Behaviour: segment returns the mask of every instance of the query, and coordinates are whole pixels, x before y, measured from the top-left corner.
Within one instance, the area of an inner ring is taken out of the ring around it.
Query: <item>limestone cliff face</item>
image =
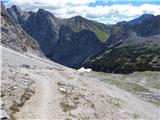
[[[38,55],[42,55],[43,57],[43,54],[39,47],[38,43],[23,30],[19,25],[15,23],[15,20],[10,17],[5,8],[2,2],[1,5],[1,36],[2,34],[1,38],[1,42],[3,46],[8,47],[14,50],[22,53],[23,52],[32,52]]]
[[[35,13],[30,14],[28,18],[27,19],[21,17],[20,15],[25,13],[25,12],[18,9],[19,8],[15,9],[15,5],[14,7],[8,8],[8,10],[14,20],[21,24],[21,25],[27,33],[35,39],[39,43],[41,48],[47,57],[48,57],[52,60],[59,63],[70,67],[74,67],[79,64],[83,62],[86,58],[95,53],[101,49],[105,46],[105,43],[101,42],[97,35],[97,31],[101,33],[102,35],[106,33],[102,32],[105,31],[105,26],[104,28],[103,24],[93,22],[78,16],[68,19],[59,19],[57,18],[51,13],[42,9],[40,9]],[[22,13],[20,14],[16,14],[18,10]],[[102,39],[107,40],[107,36]],[[19,16],[18,18],[22,18],[20,20],[16,18]]]

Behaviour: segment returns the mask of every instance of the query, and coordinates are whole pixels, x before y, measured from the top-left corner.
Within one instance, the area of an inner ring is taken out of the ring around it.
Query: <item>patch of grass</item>
[[[95,108],[95,107],[94,103],[91,103],[90,107]]]
[[[12,113],[10,116],[10,120],[16,120],[16,119]]]
[[[105,43],[109,37],[110,35],[110,34],[95,27],[94,27],[93,31],[96,35],[99,40],[103,43]]]
[[[1,96],[0,94],[1,98],[5,96],[5,92],[3,91],[1,91]]]
[[[131,83],[130,87],[135,91],[138,92],[148,92],[150,91],[146,88],[140,85],[135,83]]]
[[[21,107],[25,104],[26,100],[29,100],[32,95],[36,93],[32,90],[28,88],[26,88],[24,93],[21,97],[20,99],[21,103],[20,101],[19,107]]]
[[[65,84],[59,81],[56,83],[58,86],[65,86]]]
[[[26,100],[29,100],[30,98],[35,92],[28,88],[26,88],[23,95],[22,95],[20,99],[20,103],[18,103],[15,101],[14,100],[11,106],[10,105],[11,115],[10,116],[11,120],[16,120],[14,116],[14,115],[17,111],[18,113],[20,108],[21,107],[25,104]]]
[[[123,81],[121,82],[117,80],[112,80],[108,82],[118,87],[122,88],[124,84]]]
[[[13,114],[17,112],[19,112],[19,107],[17,102],[15,101],[14,100],[11,106],[10,105],[10,110],[11,110]]]
[[[79,100],[79,97],[77,96],[72,99],[76,100]]]
[[[60,103],[60,104],[64,112],[67,112],[72,110],[76,108],[76,107],[63,102]]]
[[[160,83],[157,83],[152,86],[152,87],[158,89],[160,89]]]
[[[120,102],[118,100],[117,102],[113,103],[117,108],[120,108],[121,106]]]
[[[88,28],[82,27],[84,25],[81,25],[77,28],[73,29],[73,31],[77,32],[81,32],[83,30],[89,30],[95,33],[97,37],[100,41],[100,42],[105,43],[106,43],[106,42],[110,35],[110,33],[106,31],[102,28],[95,25],[89,25]]]
[[[66,120],[73,120],[70,118],[66,118]]]
[[[151,97],[153,98],[148,101],[154,104],[159,107],[160,105],[160,100],[159,96],[153,96]]]
[[[136,83],[134,83],[128,82],[124,80],[111,80],[106,82],[110,82],[109,83],[116,86],[122,89],[126,90],[130,92],[150,92],[148,91],[150,90],[145,87]]]
[[[139,115],[137,113],[133,113],[133,115],[132,113],[133,119],[138,119]]]
[[[18,112],[19,112],[19,107],[17,102],[15,101],[13,101],[13,102],[9,109],[11,110],[10,119],[12,120],[16,120],[16,118],[14,116],[15,113]]]

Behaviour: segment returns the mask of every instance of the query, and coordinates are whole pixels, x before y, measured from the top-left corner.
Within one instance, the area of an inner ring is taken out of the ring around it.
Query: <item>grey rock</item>
[[[30,66],[26,64],[22,64],[21,66],[25,68],[30,68]]]
[[[7,12],[5,8],[5,7],[1,1],[1,36],[2,34],[1,41],[2,45],[6,47],[10,48],[14,50],[22,53],[25,52],[33,52],[33,54],[37,54],[38,55],[43,56],[43,52],[40,50],[39,45],[36,41],[27,34],[19,25],[15,23],[15,21]]]
[[[9,116],[5,111],[1,110],[0,111],[0,120],[10,120],[10,117]]]
[[[99,23],[96,23],[92,21],[90,21],[79,16],[74,17],[69,19],[59,19],[57,18],[51,13],[42,9],[39,9],[36,13],[32,13],[25,21],[23,17],[21,20],[17,19],[13,14],[12,17],[19,22],[23,23],[25,24],[21,25],[27,33],[35,39],[39,44],[41,48],[47,57],[56,62],[70,67],[74,67],[78,65],[83,62],[86,58],[103,48],[106,45],[102,43],[99,40],[93,30],[92,26],[97,27],[98,29],[103,27],[103,25]],[[12,9],[12,7],[9,9],[13,11],[12,13],[16,13],[15,9]],[[19,14],[15,15],[19,17]]]

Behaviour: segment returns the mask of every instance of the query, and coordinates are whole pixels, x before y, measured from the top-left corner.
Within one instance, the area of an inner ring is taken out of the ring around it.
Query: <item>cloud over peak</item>
[[[111,24],[115,23],[119,21],[129,20],[142,15],[143,14],[150,14],[159,15],[160,13],[160,4],[151,4],[143,1],[143,4],[139,5],[130,4],[130,2],[128,2],[128,4],[121,2],[123,4],[118,4],[115,2],[115,4],[109,5],[108,6],[107,2],[114,0],[39,0],[10,0],[7,4],[8,7],[14,4],[17,5],[23,9],[29,11],[35,11],[40,8],[46,9],[54,14],[58,17],[63,18],[67,18],[72,17],[76,15],[80,15],[89,19],[94,20],[108,24],[108,23]],[[89,4],[91,3],[95,3],[95,4],[94,6],[90,6]],[[96,4],[96,3],[98,2],[102,3],[102,4]],[[103,4],[103,3],[106,3],[107,4]],[[119,0],[115,0],[116,1],[118,1]]]

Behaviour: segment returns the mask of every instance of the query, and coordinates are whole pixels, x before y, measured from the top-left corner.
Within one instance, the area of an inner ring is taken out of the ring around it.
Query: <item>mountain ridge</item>
[[[66,19],[60,19],[56,17],[51,13],[43,9],[39,9],[37,12],[33,12],[28,18],[22,25],[23,29],[38,42],[41,48],[47,57],[54,61],[69,67],[77,68],[80,66],[86,65],[86,67],[90,67],[95,70],[101,70],[104,64],[102,64],[99,69],[94,69],[94,66],[90,66],[85,64],[85,62],[89,63],[90,60],[96,59],[96,57],[100,56],[106,53],[107,51],[117,49],[117,48],[121,51],[118,47],[122,45],[122,49],[124,44],[130,46],[129,42],[134,45],[131,45],[134,49],[129,52],[125,51],[128,55],[133,53],[135,48],[140,49],[136,46],[142,46],[143,44],[147,45],[148,39],[152,40],[153,39],[159,40],[159,37],[153,37],[160,34],[160,15],[155,16],[149,14],[145,14],[140,17],[130,21],[119,22],[113,25],[107,25],[93,21],[87,19],[80,16],[77,16]],[[115,70],[115,69],[109,66],[105,69],[110,69],[109,72],[119,72],[124,65],[124,60],[122,63],[118,61],[118,66],[120,69]],[[134,69],[133,66],[133,70],[144,70],[146,69],[141,66],[135,66],[139,69]],[[149,44],[146,48],[148,52],[149,46],[150,45],[154,48],[153,44]],[[114,57],[113,53],[113,61],[120,58]],[[135,54],[129,59],[133,58],[136,59],[136,54]],[[129,65],[122,73],[128,70]],[[155,70],[148,67],[146,70]],[[104,62],[106,63],[110,63],[110,60]],[[134,41],[137,41],[137,44],[134,44]],[[114,66],[116,66],[117,64],[113,62]],[[126,56],[121,56],[123,57],[127,59]],[[10,16],[14,19],[13,15]],[[123,54],[122,52],[118,54]],[[129,72],[132,72],[130,69]],[[157,53],[157,57],[159,56]],[[152,65],[154,66],[154,62]],[[140,48],[143,49],[143,47]],[[146,53],[141,53],[144,54]],[[155,69],[158,70],[160,69]]]
[[[54,61],[67,66],[72,67],[73,67],[82,62],[88,57],[101,49],[106,45],[100,41],[94,31],[96,30],[89,30],[92,29],[91,25],[95,26],[95,23],[85,19],[81,17],[74,17],[70,19],[68,19],[62,20],[55,17],[54,15],[47,11],[40,9],[38,11],[30,15],[26,22],[22,25],[23,29],[39,43],[41,48],[47,57]],[[102,32],[98,28],[98,32]],[[13,14],[11,16],[14,18]],[[99,27],[103,27],[102,25]],[[12,10],[11,8],[10,11]],[[79,24],[76,23],[78,22]]]

